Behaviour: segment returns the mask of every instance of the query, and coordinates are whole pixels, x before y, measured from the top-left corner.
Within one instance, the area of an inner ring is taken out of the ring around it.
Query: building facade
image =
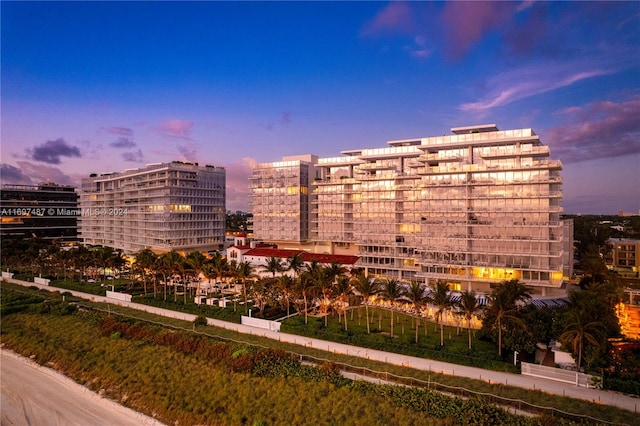
[[[610,253],[607,259],[608,266],[623,276],[632,277],[638,277],[640,269],[640,240],[626,239],[610,239],[608,243],[611,249]]]
[[[39,185],[3,185],[0,191],[0,209],[2,213],[0,223],[0,235],[3,239],[14,238],[37,238],[67,242],[77,241],[78,196],[74,187],[59,185],[52,183],[44,183]]]
[[[563,284],[571,275],[571,245],[569,226],[561,220],[561,162],[550,158],[549,148],[543,145],[532,129],[499,131],[495,125],[452,128],[453,135],[390,141],[387,147],[343,151],[340,157],[320,158],[305,165],[310,172],[307,181],[300,184],[309,194],[308,229],[303,229],[292,238],[285,232],[267,232],[256,223],[278,221],[278,230],[285,230],[305,223],[296,216],[292,219],[284,211],[266,220],[263,192],[270,190],[262,176],[278,172],[281,163],[264,163],[257,166],[252,177],[254,228],[255,238],[267,241],[285,241],[311,252],[356,255],[360,257],[358,264],[371,274],[407,280],[430,282],[446,280],[454,290],[490,291],[493,284],[510,279],[518,279],[534,288],[535,294],[549,296],[564,294]],[[291,200],[292,209],[304,210],[303,201]]]
[[[79,228],[80,235],[84,243],[118,248],[130,253],[146,248],[159,252],[174,250],[183,252],[217,250],[223,249],[225,237],[225,212],[226,172],[224,168],[175,161],[171,163],[151,164],[143,168],[127,170],[121,173],[104,173],[83,179],[80,200],[82,212]]]
[[[257,232],[263,239],[285,243],[307,241],[310,236],[310,221],[311,195],[309,191],[310,184],[315,178],[315,165],[318,160],[317,156],[311,155],[284,157],[280,162],[264,163],[258,164],[253,170],[251,181],[253,213],[253,228],[254,236]]]

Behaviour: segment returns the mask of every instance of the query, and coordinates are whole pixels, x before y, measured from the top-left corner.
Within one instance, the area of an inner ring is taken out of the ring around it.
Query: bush
[[[203,315],[198,315],[193,322],[195,326],[205,326],[208,324],[207,317]]]

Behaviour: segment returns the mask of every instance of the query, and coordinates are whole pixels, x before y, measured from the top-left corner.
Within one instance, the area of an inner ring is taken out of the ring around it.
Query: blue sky
[[[184,160],[227,167],[228,208],[248,210],[248,177],[253,163],[278,160],[284,155],[311,153],[333,157],[343,150],[385,146],[387,140],[448,134],[451,127],[494,122],[502,129],[532,127],[564,164],[564,206],[567,213],[613,214],[640,210],[640,2],[250,2],[1,2],[1,178],[3,183],[38,183],[45,180],[74,185],[91,173],[141,167],[147,163]]]

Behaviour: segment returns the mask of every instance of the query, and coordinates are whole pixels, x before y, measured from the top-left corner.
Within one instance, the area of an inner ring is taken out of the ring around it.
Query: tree
[[[148,247],[137,252],[135,256],[134,264],[140,272],[143,280],[144,295],[148,294],[146,284],[147,274],[151,273],[155,266],[157,259],[157,255],[152,251]],[[156,296],[156,284],[154,278],[154,299]]]
[[[431,299],[425,295],[426,285],[422,283],[416,281],[412,281],[407,292],[406,297],[410,300],[414,307],[416,314],[416,326],[415,343],[418,343],[418,335],[420,316],[420,309],[423,305],[426,302]]]
[[[161,257],[161,262],[165,268],[165,271],[169,273],[171,277],[174,289],[174,301],[177,301],[177,297],[175,277],[177,274],[178,278],[178,281],[181,281],[184,274],[184,259],[182,255],[174,250],[169,251],[171,252],[164,253]],[[165,301],[166,299],[166,289],[167,283],[165,274]]]
[[[348,330],[347,321],[347,311],[349,304],[349,295],[352,293],[353,289],[351,282],[351,279],[347,276],[342,275],[337,277],[335,288],[334,290],[338,297],[337,299],[340,303],[340,307],[338,308],[339,318],[340,321],[340,312],[344,312],[344,327],[346,332]]]
[[[565,330],[560,336],[560,341],[572,348],[574,355],[577,355],[577,366],[579,372],[582,364],[583,353],[585,345],[585,341],[597,348],[601,349],[599,338],[604,331],[604,326],[601,322],[593,321],[589,316],[588,311],[579,307],[575,307],[567,312],[565,323]]]
[[[380,293],[382,297],[386,300],[390,302],[391,308],[390,310],[391,314],[391,318],[390,333],[391,337],[394,337],[394,306],[395,302],[406,295],[406,290],[399,280],[393,279],[386,279],[382,281],[382,289]]]
[[[444,325],[442,321],[443,315],[454,306],[454,303],[449,292],[449,285],[442,281],[437,281],[433,289],[432,302],[437,308],[436,315],[435,313],[436,321],[440,327],[440,345],[444,347]]]
[[[245,314],[247,311],[247,280],[252,279],[256,277],[253,266],[247,261],[237,263],[233,260],[231,263],[230,269],[233,275],[242,282],[243,288],[244,298]]]
[[[461,297],[458,305],[461,310],[461,313],[467,321],[468,339],[468,348],[472,350],[471,325],[471,320],[475,312],[480,309],[480,305],[478,301],[474,292],[470,291],[465,291],[461,293]]]
[[[379,294],[381,290],[381,286],[380,282],[374,279],[370,279],[363,273],[356,276],[353,280],[353,284],[355,289],[363,298],[363,302],[365,305],[367,328],[367,333],[370,334],[370,327],[368,311],[369,299],[373,296]]]
[[[284,271],[283,263],[281,258],[273,256],[267,259],[266,264],[261,266],[262,269],[272,274],[272,277],[275,277],[277,273],[280,273]]]
[[[308,322],[308,299],[313,293],[316,287],[312,279],[309,274],[303,273],[299,278],[297,282],[297,287],[298,293],[302,296],[304,303],[305,320],[305,324],[309,323]]]
[[[305,264],[302,253],[298,253],[288,259],[286,266],[286,270],[293,271],[294,277],[298,277]]]
[[[501,357],[503,345],[502,338],[502,334],[505,327],[505,322],[510,323],[511,326],[525,326],[519,316],[517,304],[525,301],[531,298],[530,289],[524,284],[515,279],[502,282],[494,289],[489,297],[489,305],[485,313],[483,320],[483,327],[496,330],[498,335],[498,353]]]
[[[332,292],[333,285],[333,281],[330,275],[330,271],[324,267],[320,267],[313,270],[307,274],[312,282],[316,292],[321,294],[321,298],[320,303],[321,311],[324,315],[325,328],[328,324],[328,311],[330,304],[330,296]]]
[[[199,297],[200,293],[200,274],[204,272],[206,267],[207,259],[201,252],[197,251],[189,253],[186,257],[186,263],[190,266],[193,271],[194,275],[194,279],[197,280],[197,286],[196,293]]]
[[[283,275],[277,278],[277,289],[280,295],[281,295],[280,299],[283,303],[286,308],[287,316],[288,318],[290,314],[290,307],[291,299],[293,295],[295,283],[295,279],[287,275]]]

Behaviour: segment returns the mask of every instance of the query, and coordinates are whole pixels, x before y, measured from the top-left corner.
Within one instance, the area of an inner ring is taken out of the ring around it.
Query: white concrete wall
[[[241,316],[241,324],[269,330],[279,332],[281,323],[272,321],[251,317],[245,316]]]
[[[128,302],[131,302],[132,298],[132,295],[107,290],[106,293],[106,297],[109,298],[120,300]]]

